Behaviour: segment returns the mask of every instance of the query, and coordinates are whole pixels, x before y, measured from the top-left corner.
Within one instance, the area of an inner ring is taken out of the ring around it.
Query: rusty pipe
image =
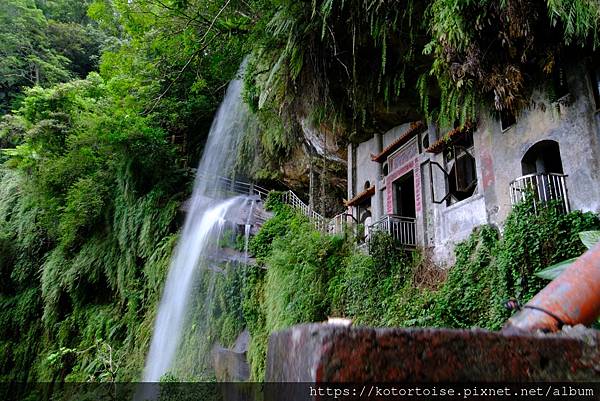
[[[538,330],[553,332],[560,330],[563,325],[592,324],[600,314],[600,243],[585,253],[569,266],[556,278],[530,300],[523,308],[509,319],[502,329],[506,332],[532,332]]]

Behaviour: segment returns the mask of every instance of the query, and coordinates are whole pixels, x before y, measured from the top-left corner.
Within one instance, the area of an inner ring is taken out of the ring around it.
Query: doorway
[[[521,160],[522,171],[523,175],[539,173],[543,174],[552,173],[563,174],[563,169],[559,146],[558,142],[551,140],[542,140],[530,147]]]
[[[394,213],[399,216],[415,218],[416,216],[415,198],[414,175],[412,171],[393,182],[394,196]]]

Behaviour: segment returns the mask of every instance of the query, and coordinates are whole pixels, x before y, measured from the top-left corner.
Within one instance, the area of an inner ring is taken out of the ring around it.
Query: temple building
[[[600,66],[581,65],[568,72],[557,101],[551,101],[546,93],[539,91],[533,93],[530,107],[517,116],[504,113],[496,117],[482,110],[478,121],[446,129],[421,121],[407,122],[388,131],[376,134],[367,141],[348,146],[348,191],[346,204],[354,219],[366,227],[366,237],[375,230],[388,231],[402,246],[430,249],[435,262],[452,262],[454,245],[468,237],[474,228],[487,223],[501,228],[512,206],[531,193],[537,205],[554,199],[564,211],[577,210],[598,212],[600,208]]]

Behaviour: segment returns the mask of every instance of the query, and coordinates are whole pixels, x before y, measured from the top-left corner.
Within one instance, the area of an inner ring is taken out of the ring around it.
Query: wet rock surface
[[[213,349],[212,355],[215,373],[218,382],[238,382],[247,381],[250,376],[250,371],[248,363],[246,359],[246,354],[250,338],[249,332],[245,329],[238,337],[235,343],[231,349],[225,348],[217,344]]]
[[[338,326],[323,324],[300,325],[274,334],[270,337],[267,359],[266,381],[323,383],[328,382],[471,382],[494,381],[498,382],[600,380],[600,355],[597,344],[600,337],[600,332],[579,327],[567,328],[560,333],[548,335],[540,334],[508,334],[483,330],[417,329],[380,329]]]

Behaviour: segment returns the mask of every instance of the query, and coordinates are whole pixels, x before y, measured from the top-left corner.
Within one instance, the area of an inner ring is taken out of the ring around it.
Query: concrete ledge
[[[600,333],[594,330],[580,329],[553,335],[520,334],[514,335],[482,330],[416,329],[380,329],[353,327],[349,328],[325,324],[300,325],[274,334],[270,337],[268,348],[266,382],[298,382],[311,383],[344,382],[495,382],[600,380]]]

